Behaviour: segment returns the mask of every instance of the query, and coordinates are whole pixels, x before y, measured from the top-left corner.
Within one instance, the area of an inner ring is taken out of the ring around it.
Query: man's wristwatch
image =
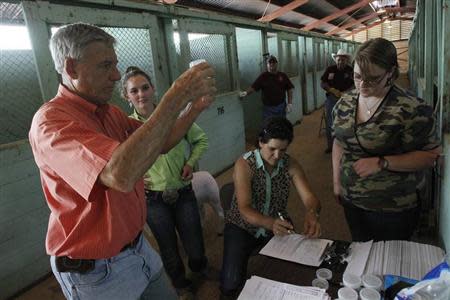
[[[388,170],[389,165],[389,161],[387,160],[382,156],[380,156],[378,161],[378,165],[381,171],[382,170]]]

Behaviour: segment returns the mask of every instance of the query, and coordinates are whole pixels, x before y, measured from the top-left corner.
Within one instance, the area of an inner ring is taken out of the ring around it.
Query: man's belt
[[[192,191],[192,185],[191,183],[183,187],[176,190],[177,193],[178,191],[178,194],[182,194],[183,193]],[[147,194],[154,195],[158,195],[163,193],[165,191],[157,191],[146,189],[145,192]]]
[[[72,259],[67,256],[55,257],[56,269],[60,272],[74,272],[82,274],[87,273],[95,269],[95,259]],[[135,239],[129,243],[123,246],[120,252],[122,252],[128,249],[132,249],[136,247],[136,246],[139,241],[140,236],[142,232],[140,232]]]

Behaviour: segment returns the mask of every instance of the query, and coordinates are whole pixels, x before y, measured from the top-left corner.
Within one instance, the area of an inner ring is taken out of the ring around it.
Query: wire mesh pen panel
[[[280,70],[281,71],[285,72],[289,77],[294,77],[298,75],[298,67],[297,50],[298,52],[297,41],[283,40],[282,41],[283,60],[281,61]]]
[[[137,66],[149,75],[154,80],[154,71],[150,39],[150,34],[148,29],[134,28],[104,27],[101,27],[115,38],[117,42],[115,47],[118,60],[118,68],[121,74],[123,75],[128,66]],[[121,106],[125,111],[130,111],[130,109],[120,95],[120,89],[121,91],[120,83],[118,83],[113,95],[111,103]]]
[[[232,91],[232,84],[228,48],[225,35],[217,34],[211,34],[189,33],[188,36],[191,56],[190,61],[201,59],[205,59],[215,70],[217,79],[216,86],[219,94]]]
[[[20,4],[0,2],[0,10],[2,13],[2,18],[0,18],[0,121],[0,143],[4,144],[13,142],[27,138],[32,118],[35,112],[43,103],[38,80],[36,68],[27,29],[24,23],[22,9]]]
[[[149,30],[144,28],[103,27],[102,27],[100,27],[116,39],[115,49],[118,61],[117,67],[121,75],[123,75],[129,66],[134,66],[138,67],[148,74],[149,74],[152,79],[154,78],[154,72],[151,47]],[[121,89],[120,82],[117,82],[110,103],[117,105],[127,112],[131,112],[131,109],[121,96]],[[60,26],[52,26],[51,31],[54,33]]]

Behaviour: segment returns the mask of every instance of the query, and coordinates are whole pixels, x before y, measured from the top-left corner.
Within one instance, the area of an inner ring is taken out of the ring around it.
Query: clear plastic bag
[[[447,254],[445,261],[438,265],[434,268],[426,275],[425,275],[424,279],[412,287],[401,290],[397,295],[395,299],[398,300],[450,300],[450,256]]]

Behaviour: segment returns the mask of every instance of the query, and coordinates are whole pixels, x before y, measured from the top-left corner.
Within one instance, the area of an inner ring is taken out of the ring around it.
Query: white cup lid
[[[343,282],[344,286],[349,287],[353,289],[358,289],[361,285],[361,279],[359,276],[349,273],[345,273],[343,277]]]
[[[358,299],[358,295],[356,291],[351,288],[347,287],[343,287],[338,290],[338,295],[339,299],[344,300],[356,300]]]
[[[196,59],[198,60],[191,61],[189,64],[189,68],[190,68],[196,65],[207,61],[204,59]]]
[[[317,278],[328,280],[330,280],[332,277],[332,271],[326,268],[321,268],[317,270],[316,273]]]
[[[381,298],[381,296],[379,292],[374,289],[370,288],[362,288],[359,294],[360,294],[361,300],[380,300]]]
[[[362,278],[362,283],[364,287],[368,288],[372,288],[378,291],[381,290],[382,284],[382,280],[377,276],[373,274],[364,274]]]
[[[312,286],[315,287],[321,288],[327,290],[329,288],[329,284],[328,281],[324,279],[317,278],[312,281]]]

